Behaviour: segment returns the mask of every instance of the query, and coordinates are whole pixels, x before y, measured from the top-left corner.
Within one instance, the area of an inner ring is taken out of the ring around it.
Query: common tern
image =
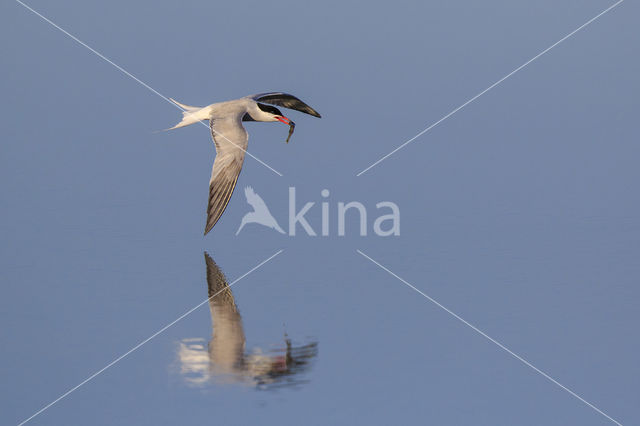
[[[242,123],[244,121],[271,122],[281,122],[290,126],[289,132],[286,142],[288,142],[296,124],[284,115],[274,105],[296,110],[320,118],[321,116],[317,111],[293,95],[280,92],[269,92],[249,96],[234,100],[212,104],[204,107],[185,105],[172,99],[170,100],[183,109],[183,119],[176,125],[166,130],[171,130],[190,125],[201,121],[208,120],[216,152],[209,185],[209,197],[207,211],[207,217],[204,234],[208,233],[220,218],[227,206],[235,188],[243,163],[244,157],[248,144],[248,135]]]

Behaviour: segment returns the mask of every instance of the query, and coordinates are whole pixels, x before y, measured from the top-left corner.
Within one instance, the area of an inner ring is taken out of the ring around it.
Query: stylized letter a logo
[[[285,233],[271,214],[268,208],[262,198],[248,185],[245,189],[245,194],[248,204],[252,207],[254,211],[245,214],[236,233],[236,236],[247,223],[256,223],[273,229],[282,234]]]

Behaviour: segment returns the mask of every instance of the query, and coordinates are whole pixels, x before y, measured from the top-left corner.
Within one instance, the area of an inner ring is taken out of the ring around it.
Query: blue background
[[[361,177],[358,172],[611,5],[604,1],[368,2],[101,2],[36,0],[28,4],[157,90],[186,104],[202,105],[264,91],[281,90],[297,95],[324,115],[321,120],[291,111],[298,126],[290,144],[284,144],[286,126],[248,122],[249,151],[282,173],[282,178],[248,157],[237,187],[253,186],[285,229],[288,215],[288,188],[295,185],[299,202],[316,201],[307,218],[319,232],[321,189],[330,189],[331,229],[330,237],[290,237],[252,224],[235,236],[241,218],[250,208],[237,190],[223,218],[206,238],[202,234],[213,148],[206,128],[196,125],[171,132],[153,133],[179,122],[179,111],[14,1],[0,4],[1,103],[0,188],[0,273],[3,295],[0,299],[0,424],[17,424],[207,297],[203,253],[206,249],[232,281],[280,249],[285,252],[233,286],[250,348],[281,342],[284,329],[295,342],[318,341],[319,353],[302,386],[270,392],[239,386],[186,387],[176,366],[178,341],[212,333],[206,305],[32,420],[30,424],[282,424],[596,425],[612,423],[355,252],[360,249],[623,424],[639,424],[638,310],[640,267],[640,211],[637,114],[639,109],[638,4],[626,1]],[[358,236],[355,215],[348,220],[346,237],[337,236],[336,203],[356,200],[367,206],[371,231],[377,201],[394,201],[401,209],[400,237]]]

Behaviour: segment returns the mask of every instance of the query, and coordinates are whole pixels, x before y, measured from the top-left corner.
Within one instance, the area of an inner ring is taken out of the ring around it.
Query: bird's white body
[[[279,121],[273,114],[262,111],[258,106],[257,102],[248,97],[235,100],[216,103],[204,107],[192,106],[183,104],[171,99],[176,104],[184,109],[182,121],[168,130],[171,130],[190,125],[199,121],[215,119],[230,118],[235,118],[239,117],[240,125],[245,114],[249,113],[254,121],[267,122],[272,122]]]

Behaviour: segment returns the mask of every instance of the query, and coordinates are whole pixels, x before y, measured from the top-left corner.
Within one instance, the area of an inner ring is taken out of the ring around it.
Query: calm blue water
[[[279,124],[248,123],[249,151],[281,173],[282,177],[248,157],[228,209],[210,234],[203,237],[208,182],[214,151],[206,128],[197,125],[171,132],[154,133],[179,121],[179,111],[15,2],[0,5],[3,140],[0,149],[0,277],[4,296],[0,300],[0,424],[18,424],[160,330],[158,335],[31,420],[28,424],[54,425],[296,424],[581,425],[613,424],[610,420],[550,381],[363,256],[359,250],[619,422],[638,424],[638,354],[640,223],[637,113],[639,81],[637,3],[625,2],[360,177],[357,173],[611,5],[603,1],[515,3],[503,1],[471,2],[348,4],[165,2],[34,2],[28,4],[163,94],[199,106],[268,90],[283,90],[299,96],[324,115],[320,120],[291,111],[298,127],[289,144],[284,144],[287,128]],[[320,235],[323,201],[327,206],[329,235],[310,237],[298,226],[295,238],[252,223],[235,236],[244,214],[251,211],[242,190],[251,185],[283,228],[288,231],[289,187],[296,187],[296,208],[313,201],[306,218]],[[380,237],[372,231],[381,201],[393,201],[400,209],[400,236]],[[359,201],[367,211],[367,237],[359,236],[359,220],[352,210],[346,218],[346,236],[338,236],[338,202]],[[226,298],[209,303],[206,251],[232,286],[213,280]],[[236,280],[281,250],[278,255],[242,279]]]

